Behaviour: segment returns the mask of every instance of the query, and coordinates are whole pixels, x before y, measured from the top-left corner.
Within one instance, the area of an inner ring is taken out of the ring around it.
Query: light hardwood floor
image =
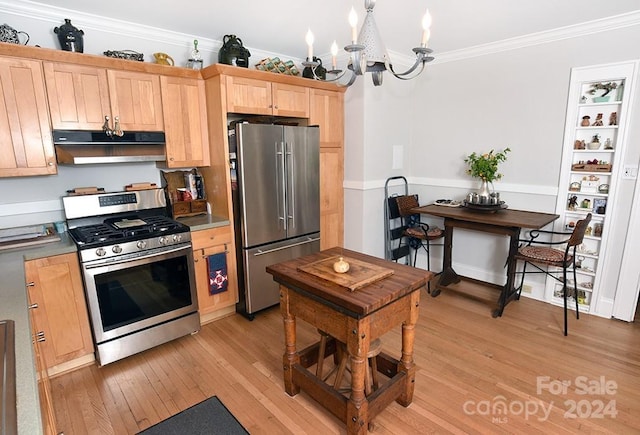
[[[640,325],[584,315],[577,321],[574,312],[570,318],[568,338],[562,335],[562,308],[524,298],[508,305],[502,318],[493,319],[486,299],[496,296],[480,293],[475,298],[447,291],[434,299],[422,292],[420,318],[416,330],[415,360],[418,366],[414,401],[407,409],[394,402],[375,419],[375,434],[462,433],[640,433]],[[60,430],[67,434],[133,434],[213,395],[219,398],[251,434],[316,434],[345,433],[344,425],[302,392],[291,398],[283,390],[282,374],[283,330],[278,307],[261,314],[252,322],[236,315],[205,325],[200,332],[101,368],[91,366],[52,379],[53,399]],[[316,330],[299,321],[298,341],[300,349],[318,339]],[[383,336],[384,351],[398,356],[400,328]]]

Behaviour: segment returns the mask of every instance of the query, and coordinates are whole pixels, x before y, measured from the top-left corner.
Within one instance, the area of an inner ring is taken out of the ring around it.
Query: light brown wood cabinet
[[[31,299],[31,295],[27,291],[30,313],[31,330],[33,331],[33,345],[35,360],[36,371],[38,380],[38,388],[43,431],[45,435],[50,435],[58,433],[56,420],[53,405],[50,380],[44,360],[40,344],[43,337],[37,334],[38,329],[35,322],[32,310],[37,309],[38,305]]]
[[[160,88],[160,77],[155,74],[131,71],[106,69],[97,67],[66,63],[44,62],[44,68],[52,125],[54,129],[88,130],[102,130],[107,115],[110,119],[109,126],[114,129],[116,116],[123,131],[163,131],[162,99]]]
[[[161,76],[161,87],[166,141],[167,167],[173,168],[210,166],[209,142],[207,127],[207,117],[204,82],[199,79]]]
[[[6,57],[0,59],[0,177],[8,177],[57,174],[57,169],[46,101],[46,94],[41,62],[32,60]]]
[[[44,363],[44,367],[51,374],[53,368],[93,354],[94,350],[78,260],[74,253],[60,255],[25,261],[25,268],[28,296],[32,305],[31,313],[35,327],[34,331]]]
[[[202,323],[206,323],[217,318],[222,314],[235,312],[235,305],[238,300],[237,266],[232,232],[229,226],[220,227],[192,232],[192,240],[199,310]],[[209,278],[208,257],[220,253],[226,253],[227,275],[227,291],[211,295],[209,291]]]
[[[310,109],[309,124],[320,126],[320,211],[321,249],[326,249],[336,246],[343,246],[344,238],[344,196],[343,189],[344,167],[344,107],[343,96],[341,92],[318,89],[310,89]]]
[[[226,76],[226,87],[227,113],[242,113],[247,114],[305,118],[309,117],[309,87],[286,84],[233,76]]]

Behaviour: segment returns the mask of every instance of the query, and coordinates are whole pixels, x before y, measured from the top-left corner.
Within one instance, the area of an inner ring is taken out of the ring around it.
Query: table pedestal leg
[[[280,307],[284,323],[285,341],[285,352],[283,356],[283,362],[284,384],[285,390],[290,396],[294,396],[299,393],[300,389],[293,381],[293,365],[300,362],[300,358],[296,350],[296,317],[290,312],[289,295],[289,290],[281,284],[280,289],[280,296],[281,300]]]
[[[502,316],[505,306],[514,295],[515,291],[514,292],[515,271],[516,265],[515,256],[518,250],[519,239],[520,235],[520,228],[511,228],[508,234],[510,237],[510,243],[507,261],[507,280],[501,292],[498,303],[498,307],[493,311],[492,316],[494,318]]]
[[[452,268],[452,253],[453,231],[453,226],[449,225],[447,220],[445,219],[444,245],[443,260],[443,268],[441,273],[435,290],[430,294],[434,297],[439,295],[440,291],[440,287],[459,282],[460,278]]]

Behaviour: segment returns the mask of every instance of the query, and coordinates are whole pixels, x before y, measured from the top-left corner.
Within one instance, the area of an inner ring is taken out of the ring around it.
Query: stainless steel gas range
[[[94,194],[62,197],[70,235],[77,244],[94,339],[96,344],[96,358],[101,366],[183,336],[200,330],[190,232],[188,227],[168,217],[163,189],[150,189],[137,191]]]

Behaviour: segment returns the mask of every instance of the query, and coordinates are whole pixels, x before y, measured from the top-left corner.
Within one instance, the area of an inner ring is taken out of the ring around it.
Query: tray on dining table
[[[485,212],[496,212],[500,210],[507,209],[508,205],[503,201],[501,201],[497,204],[488,204],[472,203],[465,200],[463,204],[464,207],[474,211]]]

